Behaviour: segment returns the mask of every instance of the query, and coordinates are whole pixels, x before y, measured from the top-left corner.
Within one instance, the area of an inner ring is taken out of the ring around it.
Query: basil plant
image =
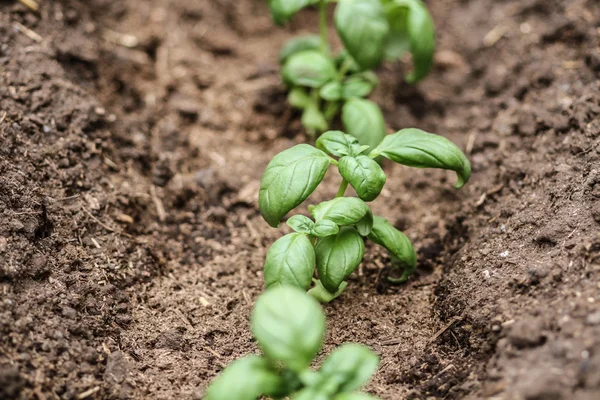
[[[319,7],[320,35],[305,35],[294,38],[285,44],[280,53],[281,74],[284,82],[289,88],[288,100],[293,107],[302,110],[302,123],[309,133],[314,136],[328,130],[334,118],[340,114],[346,132],[358,138],[361,144],[378,145],[386,133],[381,111],[375,103],[366,99],[378,84],[377,76],[371,71],[386,60],[398,60],[406,53],[411,53],[414,68],[405,78],[408,83],[416,83],[427,75],[431,69],[435,47],[435,28],[429,12],[421,0],[269,0],[268,4],[275,24],[284,25],[300,10],[313,4]],[[329,3],[337,3],[334,19],[336,29],[344,48],[337,54],[332,54],[328,39],[326,8]]]
[[[468,181],[471,171],[469,161],[458,147],[446,138],[417,129],[404,129],[385,137],[376,148],[361,144],[356,137],[339,131],[329,131],[320,136],[316,142],[316,147],[306,144],[298,144],[276,155],[269,163],[262,177],[259,195],[259,209],[266,222],[273,227],[278,227],[288,212],[303,203],[322,181],[330,165],[336,166],[342,180],[337,196],[333,199],[308,207],[311,217],[296,214],[287,220],[287,224],[295,231],[278,239],[268,250],[264,267],[264,276],[267,288],[285,285],[292,285],[305,290],[322,302],[329,302],[340,294],[348,284],[344,281],[361,263],[365,250],[364,237],[389,250],[393,266],[402,269],[402,275],[394,282],[404,282],[416,270],[417,260],[415,251],[408,237],[382,217],[374,216],[367,202],[375,200],[381,192],[386,182],[386,175],[377,161],[382,157],[403,165],[420,168],[437,168],[455,171],[458,178],[455,188],[460,188]],[[344,197],[348,184],[353,187],[359,197]]]
[[[325,318],[322,310],[317,301],[296,288],[290,287],[281,287],[272,289],[261,295],[256,304],[251,319],[251,327],[253,335],[264,354],[244,357],[233,362],[210,384],[204,397],[205,400],[255,400],[266,396],[277,399],[288,398],[295,400],[378,400],[373,396],[355,391],[366,384],[378,366],[380,358],[370,350],[360,344],[344,344],[333,351],[316,371],[310,368],[313,359],[321,348],[325,330]]]

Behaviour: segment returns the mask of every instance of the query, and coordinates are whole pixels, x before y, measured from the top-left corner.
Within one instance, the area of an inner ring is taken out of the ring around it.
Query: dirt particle
[[[586,321],[585,321],[587,325],[600,325],[600,311],[592,313],[591,313],[586,317]]]
[[[529,318],[518,321],[512,325],[508,334],[508,341],[514,346],[518,348],[536,347],[544,343],[546,338],[543,332],[544,328],[544,324],[542,320],[538,318]]]
[[[59,160],[57,164],[59,168],[68,168],[70,164],[70,163],[68,158],[63,158]]]
[[[121,351],[114,351],[108,355],[107,359],[106,370],[104,374],[104,380],[109,383],[116,384],[120,384],[124,382],[127,378],[129,370],[129,364],[124,355]]]
[[[487,73],[485,83],[485,87],[486,93],[490,96],[494,96],[498,94],[506,87],[507,81],[507,71],[505,67],[498,67],[496,68],[490,68]]]
[[[71,307],[67,306],[63,306],[61,312],[64,317],[71,319],[76,319],[77,317],[77,311]]]
[[[185,341],[183,335],[183,329],[172,329],[161,333],[155,340],[154,348],[167,348],[173,350],[183,350],[185,346]]]
[[[191,399],[194,400],[202,400],[204,397],[204,392],[205,394],[204,388],[197,388],[192,392],[191,397]]]
[[[4,366],[0,365],[0,398],[5,399],[17,399],[25,386],[25,381],[19,372],[15,367],[6,365]]]
[[[522,384],[522,397],[527,400],[560,400],[565,398],[563,391],[557,379],[555,379],[546,369],[538,371],[530,371],[526,376]]]

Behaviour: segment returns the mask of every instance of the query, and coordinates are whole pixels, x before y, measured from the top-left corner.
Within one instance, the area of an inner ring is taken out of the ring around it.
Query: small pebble
[[[600,325],[600,311],[594,313],[592,313],[587,316],[586,319],[585,323],[588,325]]]

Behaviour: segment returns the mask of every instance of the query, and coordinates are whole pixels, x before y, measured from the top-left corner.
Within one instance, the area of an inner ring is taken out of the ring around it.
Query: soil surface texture
[[[297,114],[288,107],[278,73],[277,51],[291,36],[315,30],[316,10],[304,10],[286,29],[272,26],[265,0],[41,0],[38,12],[17,1],[1,0],[0,5],[0,399],[201,399],[205,386],[232,360],[258,350],[248,328],[252,303],[263,290],[262,267],[268,246],[287,230],[270,228],[258,213],[257,196],[261,175],[272,155],[306,140]],[[433,74],[415,87],[402,82],[409,63],[388,64],[377,71],[382,83],[372,98],[382,106],[390,131],[412,126],[444,135],[463,148],[472,162],[473,178],[460,192],[452,188],[455,179],[451,173],[385,164],[389,182],[372,209],[408,234],[418,251],[419,271],[403,286],[386,285],[390,260],[378,247],[367,245],[366,257],[341,297],[325,307],[328,328],[324,352],[343,342],[365,343],[381,356],[381,366],[366,390],[384,399],[600,399],[600,3],[594,0],[428,0],[440,40]],[[331,172],[311,199],[315,202],[333,197],[340,181]]]

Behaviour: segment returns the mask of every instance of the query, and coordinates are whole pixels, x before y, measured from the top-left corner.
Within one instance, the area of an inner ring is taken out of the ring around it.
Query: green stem
[[[350,69],[352,66],[352,60],[346,58],[342,64],[338,73],[338,80],[341,81],[344,79],[347,73]]]
[[[325,55],[329,55],[328,27],[327,20],[327,0],[319,0],[319,22],[321,42],[321,49]]]
[[[336,198],[341,197],[343,197],[347,188],[348,184],[348,183],[344,178],[341,183],[338,191],[336,195]]]
[[[339,110],[339,104],[336,102],[328,102],[325,107],[324,114],[325,118],[330,125],[332,121],[334,117],[335,117]]]

